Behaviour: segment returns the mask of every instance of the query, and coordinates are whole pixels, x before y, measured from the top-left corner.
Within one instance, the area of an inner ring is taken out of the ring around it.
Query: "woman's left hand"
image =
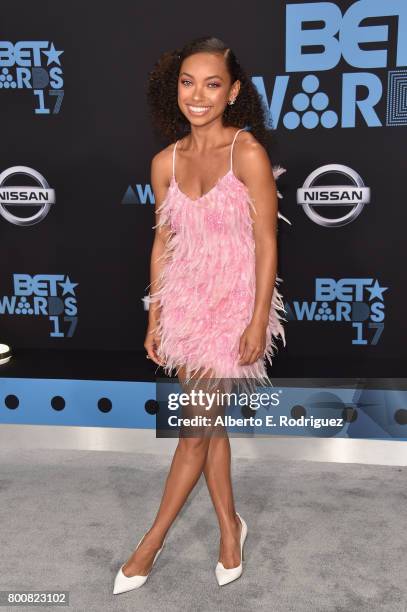
[[[266,345],[266,334],[267,324],[263,324],[252,321],[245,329],[240,339],[239,346],[239,358],[238,365],[250,365],[263,356]]]

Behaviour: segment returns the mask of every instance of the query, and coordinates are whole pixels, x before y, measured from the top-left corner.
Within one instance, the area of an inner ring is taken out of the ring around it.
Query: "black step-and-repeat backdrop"
[[[314,362],[314,376],[329,362],[332,377],[346,361],[358,377],[362,363],[365,371],[390,376],[406,358],[405,289],[407,74],[407,3],[403,0],[378,0],[306,2],[250,2],[248,6],[210,1],[192,8],[189,2],[154,3],[121,0],[117,2],[19,2],[4,5],[0,49],[0,102],[1,124],[0,177],[0,341],[22,349],[143,350],[147,319],[150,250],[153,242],[154,202],[149,173],[152,155],[169,143],[158,141],[148,120],[146,93],[148,73],[161,53],[203,35],[215,35],[231,45],[268,107],[274,131],[274,147],[270,152],[272,163],[287,170],[278,178],[280,212],[292,222],[279,221],[279,275],[287,313],[287,347],[279,351],[279,375],[292,376],[289,357]]]

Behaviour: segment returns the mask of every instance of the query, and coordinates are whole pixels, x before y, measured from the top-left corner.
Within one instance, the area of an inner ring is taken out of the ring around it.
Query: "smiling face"
[[[204,125],[221,117],[229,100],[234,100],[237,96],[240,86],[240,82],[236,81],[232,84],[226,65],[225,60],[221,54],[214,53],[200,52],[187,57],[182,63],[178,80],[178,104],[181,111],[192,125]]]

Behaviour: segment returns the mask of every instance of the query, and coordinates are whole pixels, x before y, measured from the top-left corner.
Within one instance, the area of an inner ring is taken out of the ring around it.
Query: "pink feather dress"
[[[255,271],[255,244],[249,205],[256,212],[247,188],[232,172],[233,147],[240,128],[236,133],[230,150],[230,169],[209,192],[197,199],[192,199],[180,190],[175,177],[175,156],[177,141],[173,150],[173,174],[166,197],[158,208],[159,222],[153,229],[164,225],[171,230],[162,257],[163,262],[155,293],[150,293],[150,303],[159,302],[161,310],[156,330],[161,338],[157,353],[165,361],[164,370],[167,375],[177,374],[181,366],[185,366],[188,380],[193,375],[198,379],[212,376],[217,379],[226,379],[229,385],[237,384],[248,392],[255,391],[258,385],[273,386],[266,370],[266,358],[272,365],[272,358],[277,347],[275,339],[280,337],[286,346],[285,332],[282,322],[286,321],[280,313],[286,313],[282,297],[277,288],[282,279],[276,278],[266,335],[266,348],[263,356],[251,365],[238,365],[239,341],[253,314],[256,282]]]

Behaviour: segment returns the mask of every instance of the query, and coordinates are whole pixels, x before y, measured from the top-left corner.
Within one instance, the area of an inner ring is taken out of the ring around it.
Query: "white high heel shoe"
[[[219,586],[222,586],[231,582],[235,580],[241,576],[243,569],[242,562],[244,558],[243,553],[243,548],[244,544],[247,534],[248,529],[246,523],[237,511],[236,513],[242,525],[240,541],[240,550],[241,560],[240,564],[236,567],[232,568],[224,568],[223,564],[219,560],[216,566],[215,571],[216,576]]]
[[[161,547],[157,552],[155,556],[149,573],[145,576],[141,575],[137,575],[129,577],[123,573],[122,569],[125,564],[122,564],[115,578],[114,585],[113,594],[117,594],[129,591],[141,587],[146,581],[156,561],[164,546],[166,539],[165,538]],[[146,534],[144,534],[137,545],[136,550],[139,546],[144,538]]]

